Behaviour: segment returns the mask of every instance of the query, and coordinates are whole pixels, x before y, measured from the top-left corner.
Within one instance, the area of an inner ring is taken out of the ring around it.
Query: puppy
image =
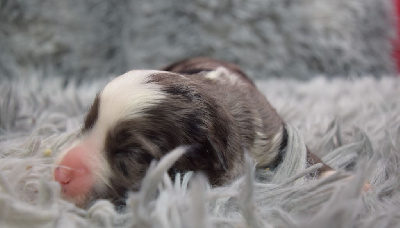
[[[160,70],[137,70],[128,72],[112,80],[96,97],[87,115],[79,138],[70,149],[66,150],[57,158],[54,179],[59,182],[62,188],[62,195],[81,207],[85,207],[92,201],[100,198],[109,199],[115,203],[124,199],[127,192],[138,190],[148,167],[152,160],[158,160],[171,150],[182,145],[190,145],[190,151],[184,154],[168,172],[172,177],[176,172],[197,171],[203,172],[208,178],[211,185],[218,186],[226,184],[244,173],[244,149],[256,160],[257,166],[273,168],[277,167],[282,160],[287,142],[287,135],[283,120],[247,76],[236,65],[207,58],[192,58],[175,63]],[[308,152],[308,159],[310,163],[322,162],[314,155]],[[320,171],[331,170],[325,164]]]

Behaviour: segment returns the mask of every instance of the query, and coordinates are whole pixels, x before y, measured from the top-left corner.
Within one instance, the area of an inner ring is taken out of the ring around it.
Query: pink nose
[[[67,151],[62,157],[55,162],[57,166],[53,172],[53,176],[54,180],[60,184],[62,196],[66,198],[66,199],[70,199],[78,205],[82,205],[90,193],[93,184],[95,179],[92,170],[92,166],[88,165],[93,163],[92,154],[93,149],[86,144],[81,143]]]
[[[69,184],[72,178],[72,173],[73,171],[71,169],[65,168],[59,166],[59,167],[56,168],[54,172],[54,177],[55,181],[59,182],[62,186]]]

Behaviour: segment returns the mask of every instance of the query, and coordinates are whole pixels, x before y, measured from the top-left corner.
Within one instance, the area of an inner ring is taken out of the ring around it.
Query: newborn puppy
[[[110,199],[115,203],[125,198],[127,191],[139,190],[143,178],[152,160],[158,160],[171,150],[182,145],[190,145],[190,150],[181,157],[168,172],[172,177],[176,172],[201,171],[206,175],[213,186],[223,185],[244,173],[244,148],[256,160],[257,166],[274,168],[279,165],[284,155],[287,138],[284,122],[267,100],[257,89],[252,81],[236,66],[232,64],[207,58],[193,58],[170,65],[160,71],[150,70],[141,70],[131,71],[114,79],[97,95],[84,123],[79,139],[72,147],[61,154],[56,161],[56,167],[53,178],[61,184],[63,196],[84,208],[93,200],[101,198]],[[319,158],[309,152],[309,163],[321,162]],[[325,164],[321,170],[330,170]]]

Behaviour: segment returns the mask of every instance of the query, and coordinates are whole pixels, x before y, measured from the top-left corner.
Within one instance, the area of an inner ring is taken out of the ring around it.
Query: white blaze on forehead
[[[99,108],[98,119],[94,127],[93,131],[97,133],[103,134],[112,127],[120,120],[138,117],[143,115],[143,110],[157,104],[163,100],[166,96],[164,92],[162,92],[160,85],[153,83],[148,83],[149,77],[150,76],[157,73],[161,73],[160,71],[148,70],[137,70],[128,72],[112,80],[103,90],[100,95],[100,104]]]

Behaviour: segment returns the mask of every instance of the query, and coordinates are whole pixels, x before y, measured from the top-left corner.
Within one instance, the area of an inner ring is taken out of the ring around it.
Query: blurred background
[[[395,73],[394,49],[393,45],[396,38],[394,0],[193,0],[187,1],[173,0],[0,0],[0,81],[6,78],[35,76],[54,77],[62,77],[79,81],[107,77],[120,74],[132,69],[156,69],[180,59],[196,56],[208,56],[236,63],[252,78],[290,77],[308,79],[319,75],[348,77],[370,75],[377,77]]]

